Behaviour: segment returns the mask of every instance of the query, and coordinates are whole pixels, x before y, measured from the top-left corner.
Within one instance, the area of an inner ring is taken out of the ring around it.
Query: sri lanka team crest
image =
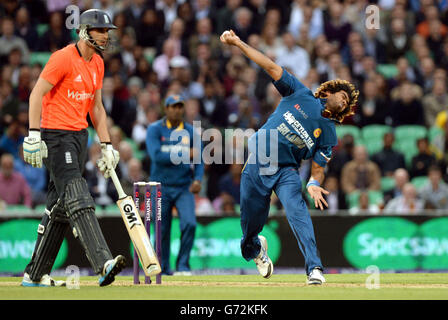
[[[320,134],[321,136],[322,130],[319,128],[318,128],[314,130],[313,134],[315,138],[319,138]]]

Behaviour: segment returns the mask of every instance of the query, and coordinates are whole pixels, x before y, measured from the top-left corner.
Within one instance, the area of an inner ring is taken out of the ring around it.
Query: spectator
[[[403,82],[401,86],[397,88],[397,97],[392,103],[391,110],[392,124],[394,127],[402,125],[424,125],[425,123],[423,108],[420,100],[419,93],[415,91],[414,86],[409,82]]]
[[[409,50],[410,46],[410,38],[407,33],[404,19],[394,18],[390,24],[390,32],[386,44],[386,48],[387,62],[394,63],[397,59],[405,54]]]
[[[114,0],[95,0],[93,4],[93,8],[95,9],[99,9],[105,11],[112,20],[114,19],[115,15],[118,11],[118,8]]]
[[[15,35],[25,40],[27,46],[29,50],[34,51],[38,50],[39,38],[38,34],[36,30],[36,26],[31,23],[28,9],[24,5],[18,9],[15,19]]]
[[[392,176],[397,169],[402,168],[406,168],[404,155],[400,152],[393,149],[393,145],[395,141],[395,137],[392,132],[384,133],[383,140],[383,149],[377,153],[371,156],[371,160],[377,164],[381,171],[382,176]]]
[[[394,88],[401,85],[403,82],[408,81],[415,82],[416,78],[416,72],[415,72],[413,67],[409,65],[408,59],[405,57],[402,57],[398,58],[396,63],[397,73],[394,77],[388,79],[389,86],[390,88]]]
[[[295,39],[291,33],[287,32],[288,33],[284,33],[282,37],[284,46],[278,49],[276,53],[276,63],[291,70],[296,77],[300,79],[304,79],[307,75],[310,69],[310,65],[309,56],[305,49],[300,47],[295,44]],[[300,61],[300,63],[296,62]]]
[[[226,127],[228,122],[228,113],[225,105],[224,100],[218,91],[217,86],[219,84],[208,81],[204,85],[204,96],[200,100],[200,113],[203,119],[208,121],[210,125],[215,126],[222,127]]]
[[[210,48],[212,58],[216,58],[220,56],[221,44],[217,35],[213,33],[212,23],[210,18],[203,18],[196,21],[196,33],[191,36],[188,43],[189,51],[189,58],[193,60],[197,59],[197,48],[200,43],[208,43]]]
[[[35,207],[36,205],[45,204],[46,202],[47,173],[45,168],[36,168],[27,163],[23,159],[23,146],[19,146],[19,157],[14,159],[14,167],[25,179],[31,191],[32,202],[32,206]]]
[[[327,210],[329,214],[337,214],[339,210],[347,210],[346,196],[340,187],[338,178],[335,174],[330,174],[326,176],[324,183],[324,189],[331,193],[328,195],[324,195],[325,200],[328,204],[328,207],[324,209]]]
[[[123,188],[126,194],[133,194],[134,190],[133,191],[133,186],[134,182],[143,181],[147,181],[148,179],[146,175],[142,169],[142,165],[141,161],[135,158],[130,158],[126,164],[126,170],[127,174],[122,176],[120,180]]]
[[[448,186],[442,179],[442,173],[441,168],[436,165],[433,165],[428,168],[428,181],[422,188],[419,193],[422,200],[425,201],[425,209],[448,209]]]
[[[186,1],[185,1],[178,6],[178,12],[177,16],[183,20],[185,25],[185,36],[186,38],[190,38],[195,32],[196,20],[194,13],[194,11],[190,2]]]
[[[189,46],[188,39],[184,38],[185,25],[184,21],[180,18],[176,18],[171,25],[169,32],[166,36],[161,38],[164,39],[159,41],[163,44],[166,39],[172,39],[175,45],[175,50],[174,55],[177,56],[179,55],[188,57],[189,53]],[[158,46],[161,47],[161,45]]]
[[[21,50],[22,56],[22,60],[25,64],[29,62],[30,54],[29,49],[24,39],[15,35],[14,34],[14,20],[9,17],[4,17],[1,23],[2,31],[1,29],[2,35],[0,38],[0,59],[4,61],[9,54],[12,49],[17,48]]]
[[[400,169],[395,170],[393,177],[394,181],[394,186],[392,189],[386,190],[383,193],[383,199],[385,204],[386,204],[392,199],[401,195],[402,194],[402,190],[404,185],[409,182],[409,174],[407,170],[403,168],[398,168]]]
[[[83,175],[86,180],[89,187],[89,190],[94,200],[96,205],[104,207],[113,203],[112,199],[108,194],[108,184],[110,181],[103,176],[97,166],[96,162],[100,159],[101,155],[101,148],[99,143],[93,143],[90,147],[88,151],[89,155],[85,168]],[[117,166],[117,174],[119,174],[119,170]]]
[[[134,28],[134,29],[138,27],[138,24],[140,20],[141,22],[142,15],[145,9],[145,0],[131,0],[129,5],[123,11],[125,17],[130,27]],[[167,1],[157,1],[158,3],[161,2],[169,2]],[[175,3],[177,1],[170,1]]]
[[[369,160],[365,146],[359,145],[353,148],[353,160],[345,164],[341,173],[341,183],[343,191],[347,194],[357,190],[380,190],[381,172],[378,166],[373,161]]]
[[[0,84],[0,97],[2,102],[2,106],[0,112],[1,118],[1,122],[5,125],[10,125],[15,117],[17,117],[19,110],[20,102],[18,98],[14,93],[12,83],[8,80],[2,80]]]
[[[23,143],[26,130],[20,123],[18,119],[14,118],[11,123],[8,127],[5,134],[0,138],[0,149],[1,149],[11,154],[15,159],[19,158],[19,148]]]
[[[54,11],[50,15],[49,29],[41,36],[40,43],[39,51],[52,52],[61,49],[69,44],[72,40],[69,29],[65,27],[64,19],[62,13],[58,11]],[[24,61],[29,61],[25,58],[24,56]]]
[[[234,14],[236,10],[240,7],[242,0],[225,0],[225,4],[222,8],[218,9],[216,16],[215,33],[217,34],[221,34],[226,30],[228,30],[233,24],[234,26]]]
[[[333,174],[340,178],[343,167],[349,162],[353,159],[353,150],[355,145],[354,136],[348,133],[343,136],[340,142],[340,148],[336,149],[334,154],[331,160],[328,164],[328,172]]]
[[[380,213],[380,209],[378,205],[377,204],[369,203],[369,193],[366,191],[361,191],[359,195],[358,204],[355,206],[349,209],[349,213],[353,215],[361,213],[377,214]]]
[[[169,64],[171,59],[175,56],[176,44],[173,39],[167,39],[163,44],[162,54],[158,55],[153,62],[153,70],[157,73],[158,79],[161,82],[166,81],[169,76]]]
[[[364,82],[360,96],[359,105],[358,103],[359,108],[357,112],[354,116],[354,121],[359,127],[363,127],[367,125],[376,124],[384,124],[386,121],[386,119],[389,115],[388,106],[386,102],[378,93],[378,88],[377,84],[374,80],[368,79]]]
[[[255,33],[259,33],[260,31],[256,29],[256,25],[253,24],[253,13],[246,7],[240,7],[234,11],[234,21],[231,28],[239,36],[241,40],[246,42],[251,34]]]
[[[379,40],[378,30],[374,28],[366,28],[365,33],[364,31],[362,40],[364,45],[366,54],[374,58],[377,63],[380,64],[385,63],[386,59],[385,47],[383,43]]]
[[[351,24],[345,21],[344,22],[343,13],[344,8],[342,4],[338,2],[333,2],[329,4],[328,11],[328,17],[324,23],[324,32],[327,39],[330,43],[334,42],[339,49],[344,48],[347,43],[348,35],[352,29]]]
[[[423,88],[424,93],[426,94],[432,91],[432,90],[434,79],[435,64],[432,58],[430,57],[424,57],[419,63],[417,66],[417,76],[416,83]]]
[[[135,29],[136,33],[137,44],[143,47],[150,47],[156,49],[158,45],[159,38],[163,33],[164,25],[163,14],[155,10],[155,8],[146,8],[143,12],[140,20],[138,20],[138,24]],[[148,32],[149,29],[152,32]]]
[[[402,194],[399,196],[394,198],[388,202],[383,211],[384,213],[403,214],[415,214],[424,209],[424,202],[420,199],[418,197],[417,191],[415,187],[412,183],[406,183],[403,187]]]
[[[416,142],[418,150],[418,154],[413,157],[412,159],[410,172],[412,178],[419,176],[426,176],[430,166],[436,163],[436,158],[432,153],[429,147],[429,140],[425,137],[423,138],[419,138]]]
[[[31,190],[25,179],[22,174],[15,170],[14,165],[14,157],[10,154],[6,154],[1,155],[0,162],[0,199],[4,201],[8,205],[15,205],[22,204],[28,207],[32,208],[32,197]]]
[[[433,141],[432,144],[433,149],[437,160],[445,165],[445,166],[448,165],[448,121],[445,120],[443,127],[442,133],[436,136]]]
[[[202,98],[204,94],[204,90],[203,86],[200,82],[196,81],[192,78],[192,74],[191,67],[189,61],[186,57],[181,56],[177,56],[172,58],[170,62],[170,76],[171,84],[177,81],[179,85],[179,90],[175,93],[182,95],[186,99],[195,98],[193,99],[198,99]]]
[[[446,88],[446,81],[442,80],[438,80],[434,82],[431,93],[428,93],[423,97],[422,102],[425,118],[425,123],[428,128],[434,125],[437,114],[446,109],[448,105],[448,94]]]
[[[240,190],[241,172],[243,168],[243,164],[233,163],[230,166],[229,172],[220,178],[219,182],[219,186],[220,196],[222,196],[226,194],[232,197],[235,204],[240,204]]]

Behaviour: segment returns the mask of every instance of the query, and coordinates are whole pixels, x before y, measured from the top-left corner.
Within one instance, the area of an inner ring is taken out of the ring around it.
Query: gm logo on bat
[[[123,209],[126,215],[127,220],[130,228],[131,229],[136,225],[140,225],[136,214],[133,210],[133,206],[131,204],[127,203],[123,205]]]

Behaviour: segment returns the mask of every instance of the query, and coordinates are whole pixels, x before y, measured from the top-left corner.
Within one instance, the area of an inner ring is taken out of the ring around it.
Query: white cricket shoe
[[[307,284],[310,285],[321,285],[321,284],[326,282],[321,269],[316,267],[317,268],[314,268],[308,276],[308,279]]]
[[[41,279],[40,280],[35,282],[31,280],[28,273],[24,273],[24,274],[21,285],[25,287],[62,287],[66,286],[66,282],[62,280],[55,280],[51,278],[48,274],[43,275]]]
[[[258,237],[260,241],[261,245],[260,252],[256,258],[254,260],[257,266],[257,268],[259,272],[264,278],[268,278],[272,275],[274,267],[272,262],[267,254],[267,251],[268,247],[266,238],[263,236],[259,235]]]

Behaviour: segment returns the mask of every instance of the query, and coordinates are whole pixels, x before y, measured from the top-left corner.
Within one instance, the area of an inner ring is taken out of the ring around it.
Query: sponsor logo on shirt
[[[78,75],[74,80],[74,82],[82,82],[82,78],[80,74],[78,74]]]
[[[291,127],[295,130],[297,134],[303,142],[304,142],[308,149],[311,149],[314,145],[314,143],[312,139],[309,135],[308,133],[298,120],[295,119],[295,118],[290,111],[287,111],[287,112],[283,114],[283,117]]]
[[[74,99],[77,101],[82,101],[88,99],[93,100],[94,98],[94,94],[90,93],[86,93],[85,91],[80,92],[76,91],[70,91],[68,88],[68,98]]]
[[[321,128],[318,128],[314,130],[313,134],[315,138],[319,138],[319,136],[320,136],[322,132]]]
[[[294,105],[294,107],[306,120],[308,117],[308,116],[303,110],[299,104],[295,104],[297,105]]]

